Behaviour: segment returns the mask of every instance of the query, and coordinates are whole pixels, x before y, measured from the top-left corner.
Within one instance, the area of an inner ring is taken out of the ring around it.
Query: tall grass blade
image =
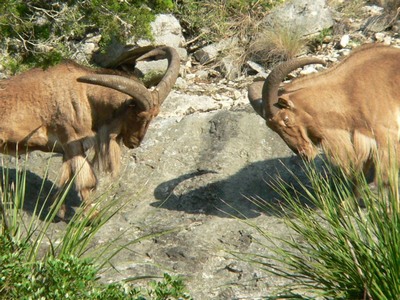
[[[257,265],[262,269],[291,281],[291,289],[307,297],[323,297],[327,299],[396,299],[400,294],[400,218],[398,180],[398,168],[394,165],[390,172],[389,183],[385,185],[383,179],[378,180],[376,190],[372,190],[363,175],[354,174],[358,189],[357,196],[354,190],[354,181],[350,181],[342,172],[325,164],[322,169],[311,164],[305,166],[308,182],[296,182],[298,189],[294,190],[292,185],[280,180],[275,181],[272,186],[282,199],[281,209],[285,213],[283,217],[286,225],[291,234],[291,238],[278,237],[247,220],[246,223],[255,228],[260,235],[258,242],[265,246],[265,253],[232,253],[237,257]],[[364,204],[365,208],[359,206],[360,197]]]

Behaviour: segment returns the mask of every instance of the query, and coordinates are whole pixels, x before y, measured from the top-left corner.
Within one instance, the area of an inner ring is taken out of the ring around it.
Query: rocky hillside
[[[173,232],[133,244],[129,251],[121,252],[113,261],[114,269],[106,269],[101,280],[110,281],[145,275],[159,275],[165,272],[182,275],[194,299],[256,299],[268,295],[287,282],[263,271],[258,267],[238,260],[229,253],[233,251],[260,253],[267,250],[256,241],[260,238],[244,220],[251,222],[283,238],[290,235],[279,214],[258,206],[250,199],[262,199],[270,204],[280,199],[268,185],[279,176],[290,182],[290,169],[302,179],[301,162],[274,133],[265,126],[265,122],[250,107],[247,97],[247,86],[255,79],[268,75],[268,65],[254,59],[239,65],[235,64],[234,49],[241,43],[231,39],[190,52],[186,47],[179,23],[173,16],[161,15],[153,25],[157,43],[165,43],[178,48],[182,58],[181,74],[172,92],[164,103],[160,114],[150,127],[143,144],[137,149],[123,151],[123,169],[117,181],[103,175],[96,195],[108,192],[107,201],[117,199],[130,202],[99,234],[96,243],[101,243],[128,229],[127,242],[148,234],[172,230]],[[363,18],[343,18],[324,1],[292,0],[265,18],[265,26],[277,27],[281,19],[288,20],[295,26],[304,26],[303,33],[316,36],[320,39],[304,50],[300,55],[318,55],[333,64],[361,43],[374,42],[400,46],[399,24],[396,12],[387,13],[377,6],[362,7],[359,14]],[[36,152],[30,155],[28,162],[28,193],[33,199],[40,186],[45,166],[52,155]],[[50,161],[50,172],[46,186],[56,179],[61,161],[58,156]],[[137,66],[141,73],[166,66],[142,63]],[[53,228],[55,234],[62,233],[65,223],[56,223]],[[318,71],[317,67],[308,67],[292,76]],[[68,203],[76,208],[75,197],[70,198]],[[336,28],[327,32],[325,28]]]

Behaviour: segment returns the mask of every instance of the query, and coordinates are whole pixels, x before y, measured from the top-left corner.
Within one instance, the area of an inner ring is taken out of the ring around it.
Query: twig
[[[200,38],[206,34],[207,34],[207,32],[203,32],[197,36],[191,40],[190,40],[183,44],[183,47],[185,47],[195,42],[200,39]]]
[[[346,239],[346,242],[350,250],[352,257],[357,269],[357,271],[359,274],[361,278],[365,278],[365,277],[360,267],[360,265],[358,261],[354,251],[354,247],[353,247],[348,239]],[[373,299],[368,289],[366,282],[364,282],[364,300],[367,297],[372,300]]]

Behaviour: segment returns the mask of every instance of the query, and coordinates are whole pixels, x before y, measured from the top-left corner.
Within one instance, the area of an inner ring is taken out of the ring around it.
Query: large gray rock
[[[127,44],[122,44],[117,41],[113,41],[106,51],[105,53],[95,53],[93,59],[95,63],[103,67],[114,67],[117,59],[125,53],[129,51],[135,54],[131,49],[137,50],[136,58],[153,47],[153,45],[166,45],[175,48],[183,61],[187,59],[187,52],[185,48],[183,48],[185,41],[179,21],[172,15],[168,14],[161,14],[156,16],[156,20],[151,23],[152,33],[155,41],[145,40],[143,39],[136,41],[135,37],[128,39]],[[153,72],[161,72],[165,70],[166,62],[165,60],[160,63],[153,64],[149,66],[145,63],[141,62],[137,64],[137,68],[139,69],[140,73],[145,74],[151,70]]]
[[[262,24],[268,28],[284,28],[291,29],[305,36],[317,33],[323,29],[333,26],[334,21],[333,20],[331,11],[325,0],[292,0],[287,2],[283,5],[278,7],[265,17]]]
[[[229,38],[221,40],[217,43],[214,43],[201,48],[195,52],[194,51],[194,56],[196,60],[200,62],[202,64],[206,64],[211,62],[215,60],[220,54],[225,52],[227,53],[234,48],[238,47],[239,42],[237,38]]]
[[[138,41],[138,45],[143,46],[147,46],[152,44],[157,45],[164,45],[169,46],[175,48],[183,61],[187,60],[187,52],[185,48],[183,48],[185,41],[185,39],[182,33],[182,28],[179,22],[173,15],[169,14],[161,14],[156,17],[155,21],[151,22],[152,33],[154,37],[154,42],[146,41],[142,40]],[[166,70],[167,64],[167,60],[160,60],[162,61],[150,62],[139,62],[136,64],[136,68],[140,74],[144,75],[150,72],[162,73]]]
[[[179,22],[176,17],[170,14],[161,14],[156,17],[155,21],[151,23],[152,32],[154,36],[156,44],[162,44],[176,48],[182,48],[185,42],[185,39],[182,32],[182,28]]]
[[[176,49],[180,55],[182,59],[187,59],[187,53],[185,47],[184,49],[185,39],[182,32],[182,28],[179,22],[176,17],[171,14],[160,14],[156,16],[156,18],[151,24],[152,32],[153,38],[154,36],[154,41],[152,42],[148,40],[140,40],[136,43],[140,46],[147,46],[152,44],[157,45],[164,45],[172,47]]]
[[[195,59],[199,62],[204,65],[215,62],[213,63],[217,66],[219,66],[219,70],[226,79],[233,80],[241,75],[241,60],[238,58],[243,54],[243,50],[240,46],[238,38],[227,38],[229,39],[224,39],[219,42],[208,45],[196,51],[194,54]]]

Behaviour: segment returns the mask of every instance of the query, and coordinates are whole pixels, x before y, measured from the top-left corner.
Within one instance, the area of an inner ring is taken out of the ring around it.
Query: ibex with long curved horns
[[[75,177],[75,186],[85,204],[89,204],[88,197],[91,190],[95,188],[97,181],[91,164],[86,158],[85,152],[92,147],[95,151],[94,162],[104,169],[114,174],[118,173],[120,162],[120,142],[131,149],[139,146],[152,119],[158,114],[160,106],[171,90],[179,74],[180,62],[179,55],[172,47],[158,47],[141,56],[138,60],[151,58],[168,60],[168,68],[163,78],[154,90],[150,91],[135,78],[126,78],[126,74],[104,69],[97,70],[84,67],[72,62],[66,62],[45,70],[37,68],[0,82],[0,152],[10,154],[36,150],[61,153],[63,157],[62,173],[59,182],[60,187]]]
[[[264,82],[255,82],[249,88],[249,99],[253,107],[266,121],[267,125],[279,135],[294,152],[308,159],[313,159],[318,153],[319,145],[333,162],[341,167],[349,174],[351,170],[363,171],[366,175],[377,160],[384,180],[387,179],[390,162],[399,162],[400,114],[400,49],[381,45],[366,45],[357,49],[339,64],[319,74],[307,76],[286,84],[280,90],[280,85],[289,72],[309,64],[325,64],[322,60],[314,58],[301,58],[283,63],[275,68]]]

